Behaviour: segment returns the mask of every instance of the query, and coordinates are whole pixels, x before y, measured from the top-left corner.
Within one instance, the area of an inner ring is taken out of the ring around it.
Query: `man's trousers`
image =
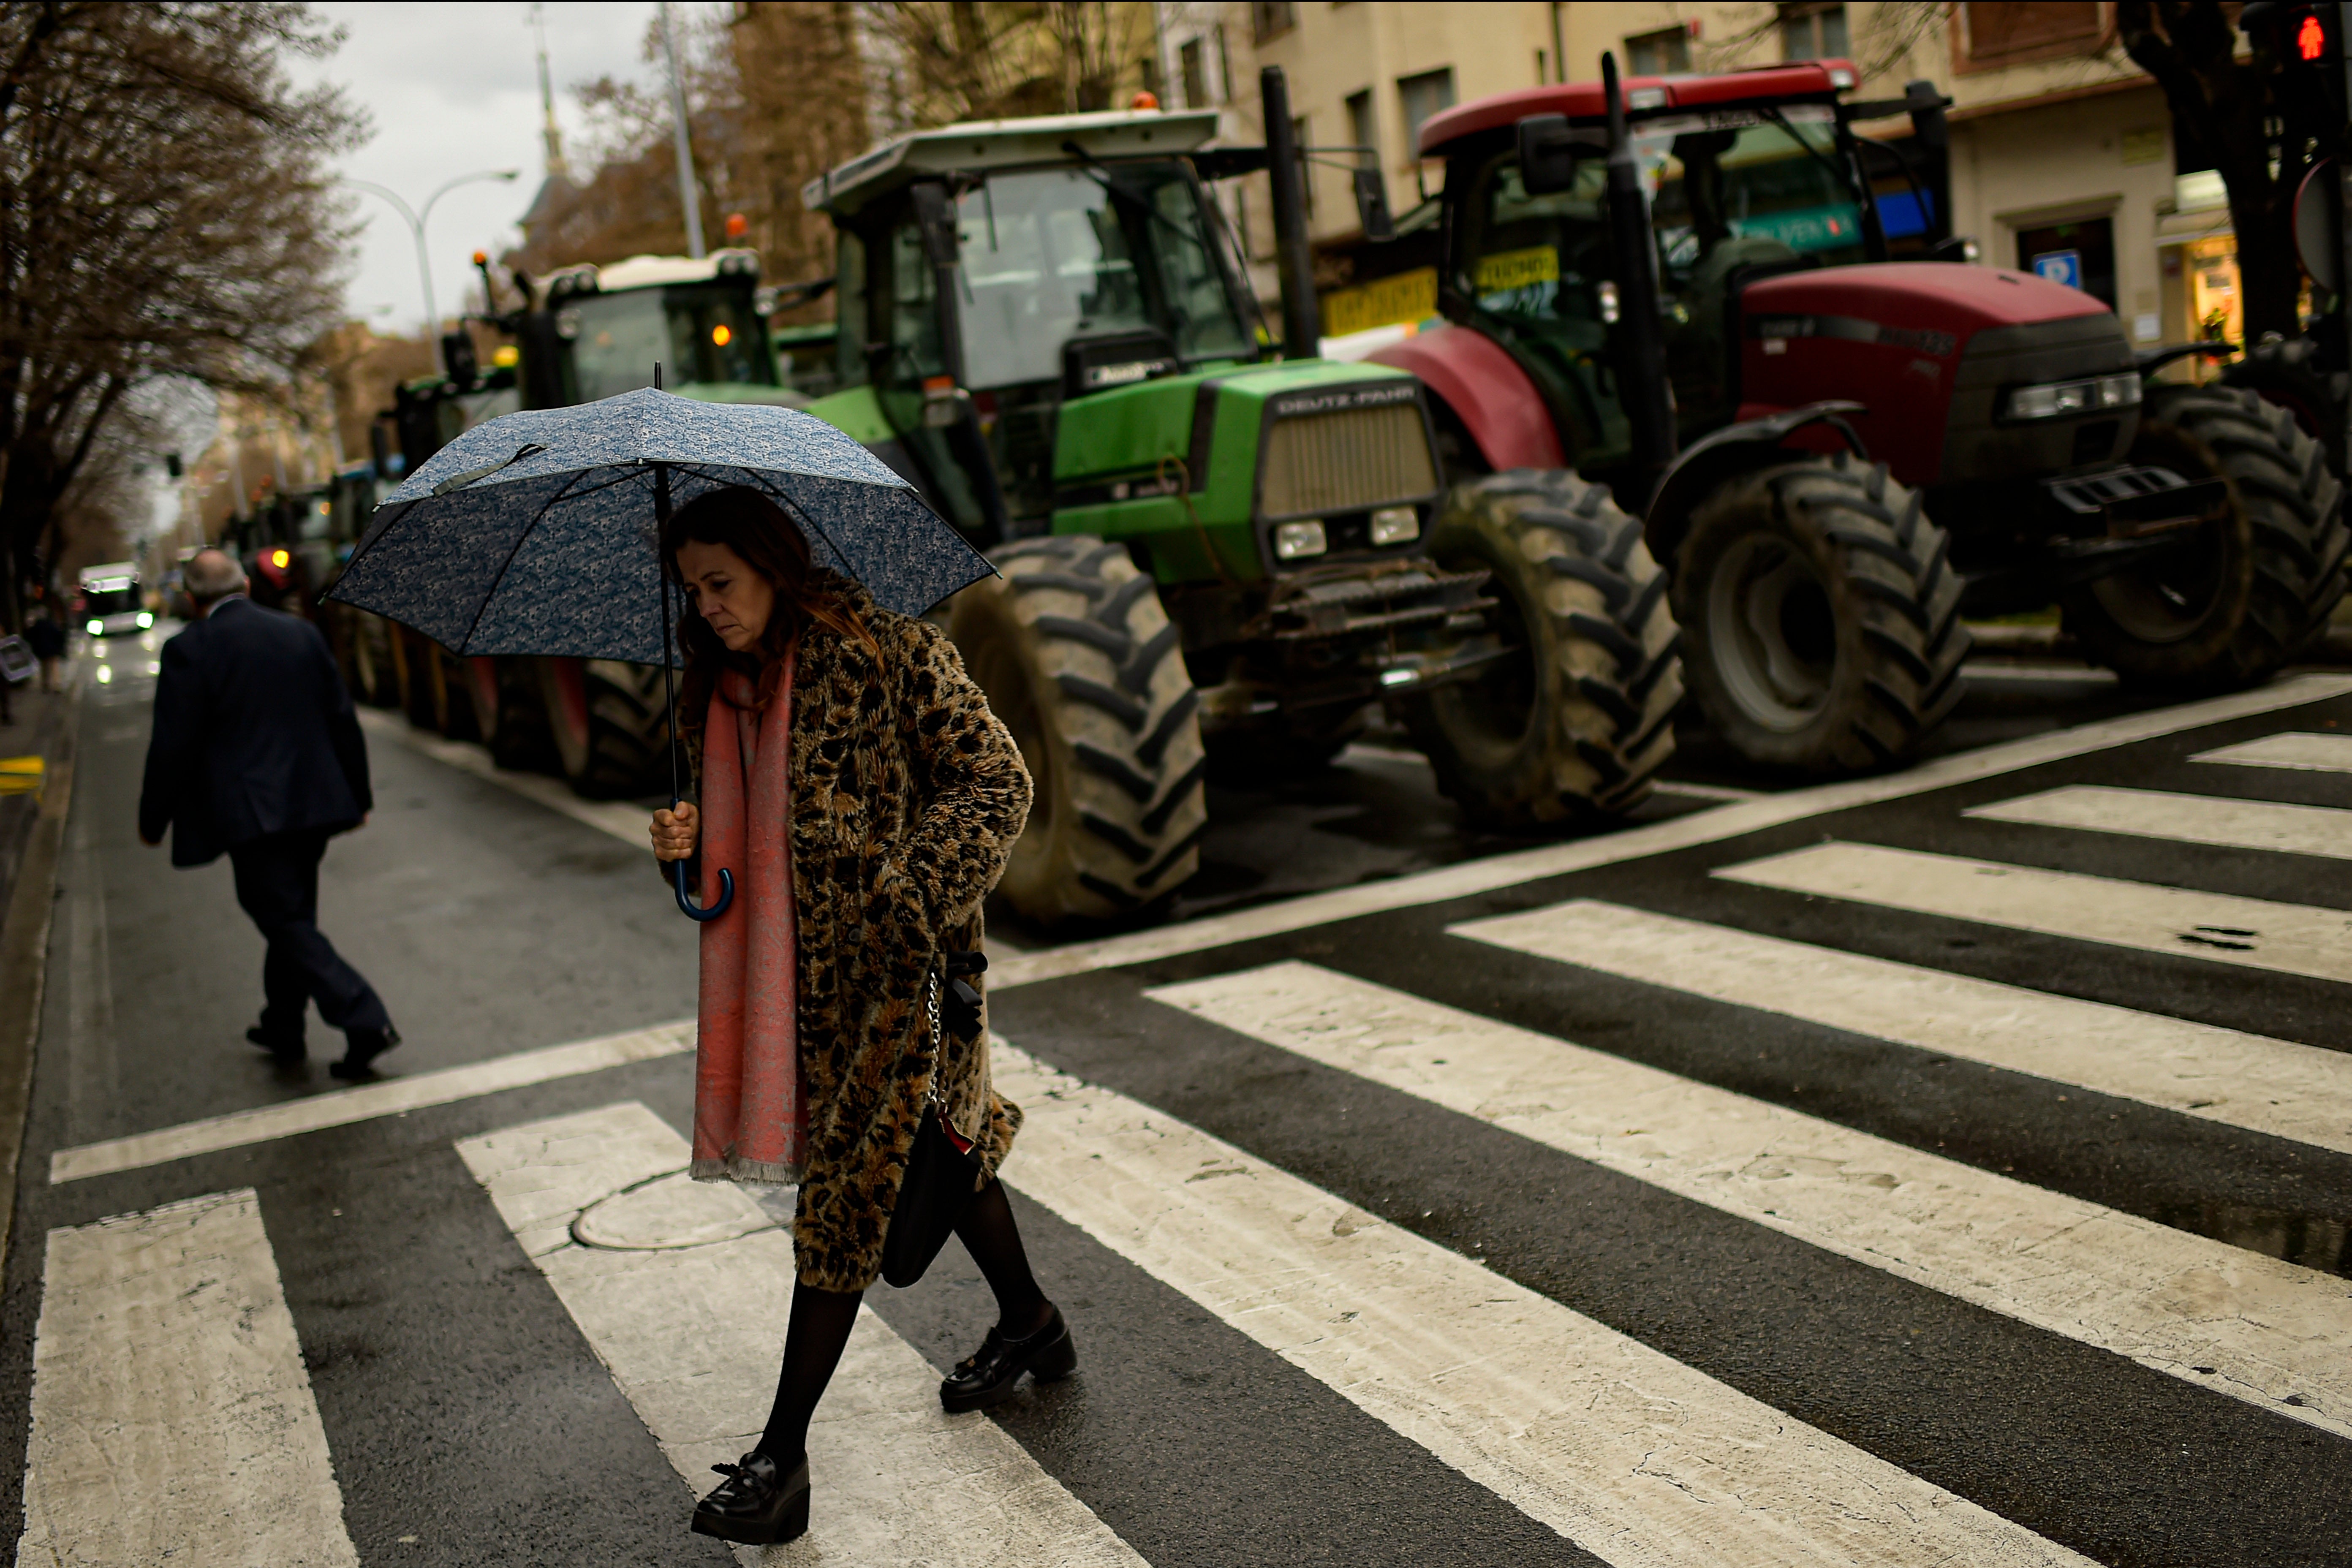
[[[323,1022],[339,1030],[384,1030],[391,1025],[384,1005],[362,976],[340,956],[317,926],[318,872],[329,836],[316,830],[267,836],[230,849],[237,900],[268,943],[263,975],[265,1005],[259,1024],[264,1033],[290,1042],[303,1037],[307,1002],[315,1001]]]

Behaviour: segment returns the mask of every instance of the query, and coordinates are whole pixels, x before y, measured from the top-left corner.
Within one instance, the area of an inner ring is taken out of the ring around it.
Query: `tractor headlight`
[[[1416,509],[1411,506],[1397,506],[1379,509],[1370,513],[1369,536],[1370,543],[1377,547],[1411,542],[1420,535],[1420,521]]]
[[[102,619],[92,618],[86,624],[86,631],[92,636],[100,636],[104,634],[104,624]]]
[[[2004,410],[2005,418],[2016,421],[2038,420],[2132,406],[2141,403],[2141,384],[2137,373],[2123,373],[2085,379],[2014,388],[2009,395]]]
[[[1278,524],[1274,532],[1274,549],[1278,559],[1289,561],[1325,553],[1328,547],[1325,525],[1319,518]]]

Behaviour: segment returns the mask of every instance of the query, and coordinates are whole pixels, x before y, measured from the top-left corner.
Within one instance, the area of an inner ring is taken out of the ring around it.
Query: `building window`
[[[1220,101],[1230,102],[1233,95],[1234,80],[1227,47],[1226,30],[1222,23],[1213,29],[1213,35],[1218,68],[1218,91]]]
[[[1790,61],[1846,58],[1850,52],[1850,37],[1844,4],[1786,3],[1778,5],[1783,59]]]
[[[1206,78],[1205,41],[1198,37],[1185,41],[1180,46],[1180,70],[1184,107],[1196,109],[1210,106],[1210,99]]]
[[[1380,166],[1378,131],[1372,93],[1368,89],[1349,95],[1345,100],[1351,143],[1357,148],[1370,150],[1357,153],[1357,162],[1364,167],[1376,168]]]
[[[1636,76],[1658,76],[1686,73],[1691,69],[1687,31],[1680,26],[1625,38],[1625,46],[1629,74]]]
[[[1287,0],[1254,0],[1250,8],[1255,41],[1260,45],[1297,26],[1297,5]]]
[[[1432,116],[1453,106],[1455,100],[1453,73],[1449,67],[1398,79],[1397,85],[1406,129],[1406,144],[1417,156],[1422,126]]]
[[[1316,209],[1316,170],[1306,151],[1312,145],[1310,121],[1304,116],[1293,118],[1292,126],[1294,142],[1298,149],[1299,180],[1302,192],[1305,215],[1311,220]]]
[[[2018,261],[2019,268],[2076,289],[2101,300],[2113,310],[2116,306],[2115,250],[2112,220],[2103,217],[2021,230],[2018,235]]]
[[[2107,7],[2092,0],[2002,0],[2002,4],[1970,1],[1956,7],[1960,24],[1953,32],[1956,68],[1964,71],[1990,69],[2042,59],[2094,54],[2105,45],[2109,33]]]

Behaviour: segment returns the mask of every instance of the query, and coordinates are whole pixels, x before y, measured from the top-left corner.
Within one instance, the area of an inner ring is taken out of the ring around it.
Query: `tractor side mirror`
[[[1385,243],[1395,238],[1395,229],[1386,194],[1384,177],[1378,169],[1358,168],[1352,174],[1354,195],[1362,234],[1367,240],[1375,243]]]
[[[959,259],[958,225],[955,205],[942,184],[924,181],[910,188],[922,246],[927,258],[935,267],[953,267]]]
[[[1517,125],[1517,153],[1522,186],[1529,195],[1554,194],[1570,189],[1575,182],[1577,162],[1587,157],[1606,154],[1609,149],[1605,132],[1571,129],[1564,114],[1549,113],[1523,118]]]

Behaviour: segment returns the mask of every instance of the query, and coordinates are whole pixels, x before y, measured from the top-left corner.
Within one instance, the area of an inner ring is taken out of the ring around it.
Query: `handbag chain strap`
[[[941,1083],[942,1074],[943,1041],[940,1031],[940,972],[934,967],[928,973],[926,1007],[933,1058],[928,1106],[944,1111],[946,1103]]]

